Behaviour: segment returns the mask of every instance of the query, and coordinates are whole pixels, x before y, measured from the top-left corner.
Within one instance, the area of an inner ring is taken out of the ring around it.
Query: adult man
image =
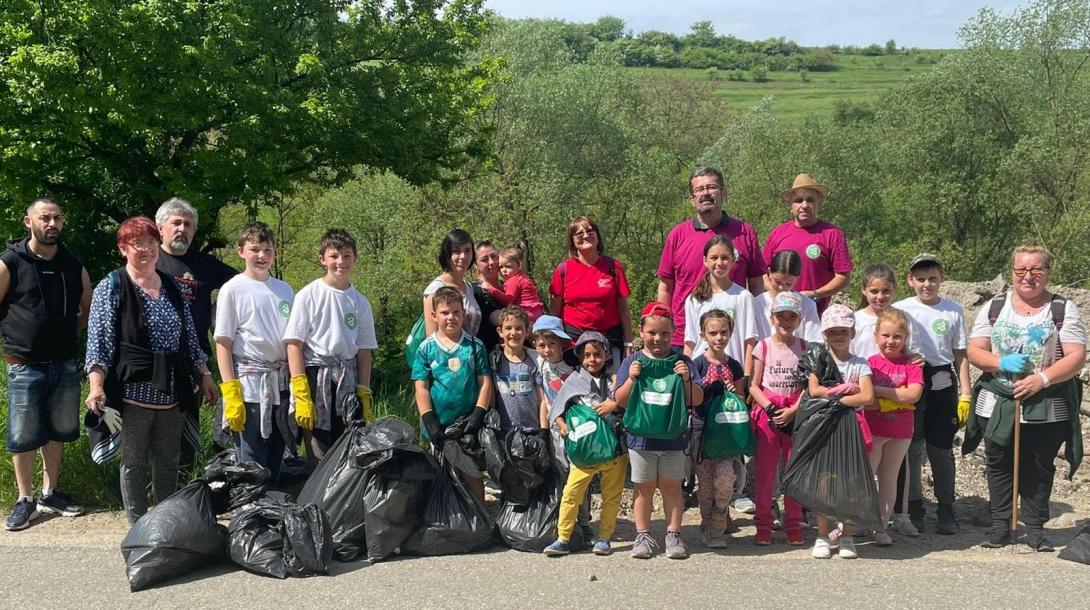
[[[766,266],[755,231],[749,224],[728,216],[723,209],[727,193],[722,173],[713,167],[699,166],[692,173],[689,180],[690,201],[696,214],[693,219],[681,222],[671,230],[666,239],[657,272],[659,279],[657,297],[659,301],[670,304],[676,328],[671,343],[679,350],[684,344],[685,312],[684,301],[705,273],[703,250],[706,243],[716,235],[725,235],[731,238],[736,254],[736,261],[732,269],[731,280],[757,294],[764,291],[763,280]]]
[[[60,243],[64,220],[60,206],[50,198],[38,198],[28,205],[24,221],[31,237],[9,242],[6,250],[0,254],[0,317],[3,321],[4,359],[6,363],[8,402],[7,447],[12,456],[19,497],[4,525],[7,530],[23,530],[43,511],[68,516],[80,515],[84,508],[57,488],[64,444],[79,439],[80,376],[78,362],[78,329],[86,327],[91,295],[89,275],[80,261]],[[33,494],[35,455],[40,451],[43,463],[42,492],[36,503]]]
[[[198,211],[185,200],[175,197],[164,202],[156,212],[155,221],[162,238],[161,252],[155,268],[174,277],[178,283],[183,297],[188,301],[202,351],[207,355],[212,354],[209,342],[209,331],[212,321],[212,293],[237,274],[236,270],[211,255],[191,248],[198,222]],[[192,463],[195,452],[200,450],[201,444],[199,429],[199,410],[189,411],[179,466],[184,470]],[[217,424],[216,443],[224,447],[229,441]]]
[[[847,285],[852,263],[843,231],[838,227],[817,217],[830,190],[807,174],[798,174],[790,188],[781,193],[781,199],[789,205],[792,219],[774,228],[766,240],[763,252],[765,262],[770,262],[776,252],[787,249],[797,251],[802,261],[801,273],[794,289],[815,300],[820,314],[828,306],[831,297]]]

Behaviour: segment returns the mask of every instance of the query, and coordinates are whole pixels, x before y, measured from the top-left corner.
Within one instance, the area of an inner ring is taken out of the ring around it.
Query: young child
[[[909,337],[909,318],[892,306],[879,313],[875,336],[879,352],[867,359],[873,374],[875,401],[865,407],[865,416],[873,437],[873,447],[869,455],[870,468],[877,478],[877,487],[879,494],[879,515],[883,524],[889,521],[897,493],[897,478],[913,435],[915,403],[923,393],[923,374],[920,366],[911,364],[904,351]],[[892,538],[883,529],[875,534],[875,545],[886,546],[892,544]]]
[[[263,222],[249,222],[242,228],[237,244],[237,253],[245,261],[245,270],[222,286],[218,294],[214,334],[224,407],[224,426],[232,431],[239,462],[254,461],[270,469],[269,488],[277,486],[285,445],[283,432],[277,427],[276,411],[287,408],[289,404],[287,355],[283,339],[295,294],[288,284],[269,275],[275,254],[275,241],[272,231]]]
[[[441,452],[445,441],[450,440],[457,443],[457,439],[447,439],[444,435],[445,428],[461,416],[470,415],[465,431],[474,432],[482,427],[485,415],[491,403],[493,389],[490,366],[482,342],[462,330],[465,313],[462,294],[450,285],[436,290],[432,298],[432,314],[438,330],[422,342],[413,361],[411,377],[414,381],[415,397],[424,433],[436,453]],[[484,488],[480,473],[461,460],[457,464],[461,478],[480,502],[484,503]]]
[[[548,556],[562,556],[571,553],[571,536],[587,498],[587,490],[595,474],[601,474],[601,510],[598,535],[593,541],[593,554],[605,556],[611,554],[610,538],[614,532],[627,468],[627,455],[623,454],[601,464],[585,468],[570,464],[568,477],[563,492],[559,517],[557,539],[543,551]],[[580,360],[582,367],[567,379],[550,408],[548,416],[558,429],[562,438],[570,433],[564,419],[564,414],[571,405],[581,403],[594,407],[597,414],[612,428],[616,423],[618,406],[615,400],[609,398],[613,385],[605,365],[611,350],[608,341],[604,335],[594,331],[583,332],[575,345],[575,351]]]
[[[794,291],[794,287],[801,273],[802,263],[799,254],[793,250],[787,249],[776,252],[772,258],[766,275],[765,284],[769,289],[753,297],[754,313],[758,339],[770,337],[775,334],[774,325],[770,323],[772,304],[778,294],[784,291]],[[815,300],[795,292],[801,300],[801,319],[794,334],[809,342],[822,342],[819,316]]]
[[[808,381],[808,393],[813,398],[840,397],[844,407],[856,409],[872,403],[874,396],[871,371],[867,361],[851,352],[851,347],[855,332],[855,319],[849,307],[834,303],[822,314],[822,330],[829,352],[837,366],[842,378],[842,383],[830,388],[822,387],[816,374],[810,373]],[[811,555],[816,558],[829,558],[834,543],[830,538],[830,522],[828,516],[817,516],[818,535]],[[838,555],[843,559],[855,559],[857,555],[850,525],[845,524],[842,535],[838,538],[839,548]]]
[[[751,413],[757,440],[754,492],[756,496],[756,512],[753,520],[756,527],[755,545],[771,545],[773,527],[772,496],[781,459],[786,464],[792,452],[792,439],[790,430],[803,388],[795,373],[807,343],[795,335],[802,318],[804,298],[798,292],[784,291],[777,293],[770,306],[769,322],[774,333],[760,341],[753,351],[754,369],[750,390],[754,403]],[[794,499],[784,496],[784,522],[788,545],[802,545],[805,541],[801,530],[802,508]]]
[[[727,312],[735,322],[735,328],[725,353],[741,363],[748,378],[752,368],[751,356],[753,347],[756,343],[757,333],[753,312],[753,298],[750,292],[732,281],[730,275],[735,259],[734,249],[730,238],[726,236],[716,236],[709,240],[704,248],[705,275],[686,300],[684,305],[686,317],[684,355],[696,358],[708,347],[700,335],[699,320],[704,313],[715,308]]]
[[[370,387],[372,360],[371,350],[378,348],[371,306],[366,298],[352,285],[350,278],[357,259],[356,242],[348,232],[341,229],[328,229],[319,242],[319,261],[326,270],[325,275],[304,287],[297,295],[284,333],[295,419],[302,430],[311,468],[324,456],[329,447],[337,440],[349,422],[362,415],[365,421],[372,421],[372,393]]]
[[[508,306],[499,311],[499,323],[497,330],[502,343],[491,355],[491,367],[495,380],[497,401],[496,406],[500,413],[502,430],[506,431],[515,428],[526,428],[539,429],[548,427],[547,414],[542,386],[542,377],[537,365],[538,356],[535,351],[526,349],[525,342],[529,323],[526,313],[518,306]]]
[[[657,438],[673,430],[663,430],[640,437],[630,432],[627,436],[632,480],[636,488],[633,511],[637,534],[632,553],[633,558],[648,559],[654,554],[657,545],[650,533],[653,494],[659,489],[668,521],[665,542],[666,557],[677,559],[688,557],[688,551],[680,536],[684,506],[682,495],[682,483],[686,475],[686,422],[682,420],[680,433],[674,438]],[[662,302],[654,301],[643,308],[639,326],[644,349],[625,358],[618,370],[615,395],[620,408],[650,404],[658,407],[660,401],[673,406],[680,400],[688,408],[703,403],[703,390],[693,382],[695,372],[692,361],[686,356],[673,355],[671,349],[674,326],[669,307]],[[633,393],[633,389],[645,366],[659,369],[673,361],[672,374],[665,377],[656,377],[652,385],[665,387],[668,391]],[[626,417],[626,427],[632,428]]]
[[[867,266],[864,271],[861,291],[862,295],[858,310],[854,313],[855,332],[851,347],[852,353],[865,359],[879,352],[874,339],[874,332],[876,328],[878,315],[891,306],[896,287],[895,273],[887,264],[878,263]]]
[[[704,313],[699,320],[703,339],[708,348],[694,360],[696,376],[704,393],[704,402],[694,413],[692,426],[695,431],[702,431],[708,402],[727,391],[744,396],[735,382],[744,376],[741,364],[725,352],[733,332],[733,321],[727,313],[716,308]],[[694,433],[693,447],[694,469],[698,480],[697,493],[705,545],[709,548],[725,548],[727,544],[726,533],[731,523],[729,508],[734,491],[736,476],[736,469],[741,467],[739,456],[730,456],[714,459],[700,455],[702,433]]]
[[[533,325],[532,339],[538,357],[536,363],[541,376],[542,398],[542,408],[548,412],[564,382],[576,369],[564,361],[563,354],[565,345],[571,341],[571,337],[564,330],[562,321],[556,316],[542,315]],[[559,428],[553,424],[551,428],[555,454],[560,463],[567,465],[566,455],[563,449],[563,440],[559,434]],[[549,418],[550,423],[556,418]]]
[[[512,303],[524,309],[532,323],[543,314],[544,306],[537,288],[533,281],[524,271],[525,260],[522,248],[516,245],[508,245],[500,251],[500,274],[503,280],[503,289],[505,294],[513,299]]]
[[[935,495],[938,501],[936,532],[945,535],[956,534],[959,529],[953,510],[955,495],[955,468],[953,452],[953,440],[958,429],[968,417],[971,393],[967,355],[967,331],[962,306],[938,296],[945,275],[941,263],[933,254],[919,254],[911,262],[906,281],[917,295],[898,302],[895,306],[909,315],[914,322],[910,338],[910,351],[924,358],[924,390],[916,411],[917,425],[909,451],[909,484],[907,515],[894,515],[894,529],[913,536],[923,524],[924,512],[922,501],[922,464],[925,453],[931,467]],[[895,504],[899,513],[905,513],[902,501]],[[898,485],[898,491],[903,492],[903,485]]]

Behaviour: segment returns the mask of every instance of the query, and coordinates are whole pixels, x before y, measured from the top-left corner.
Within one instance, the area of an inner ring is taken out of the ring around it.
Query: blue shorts
[[[37,450],[51,441],[62,442],[71,442],[79,439],[80,377],[77,359],[70,359],[61,362],[42,364],[7,364],[8,419],[7,424],[7,448],[10,453],[19,453]]]

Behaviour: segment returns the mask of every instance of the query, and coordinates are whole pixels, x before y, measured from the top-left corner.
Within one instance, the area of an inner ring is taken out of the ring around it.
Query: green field
[[[768,82],[729,81],[725,70],[716,73],[717,92],[730,106],[733,113],[746,112],[758,104],[766,95],[774,98],[773,110],[776,115],[792,121],[800,121],[812,114],[831,116],[835,111],[837,102],[874,103],[885,93],[912,76],[927,72],[945,51],[922,51],[904,55],[880,56],[836,55],[837,70],[828,72],[807,72],[805,82],[798,72],[768,72]],[[702,81],[712,80],[706,69],[629,68],[639,73]]]

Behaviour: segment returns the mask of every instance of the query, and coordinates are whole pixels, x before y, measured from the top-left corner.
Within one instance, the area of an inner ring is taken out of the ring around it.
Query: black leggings
[[[1049,504],[1055,472],[1055,459],[1060,448],[1070,435],[1070,421],[1049,423],[1021,424],[1021,448],[1019,480],[1019,493],[1021,501],[1020,519],[1029,527],[1041,527],[1050,519]],[[1010,447],[1003,447],[985,438],[985,452],[992,521],[1009,523],[1012,510],[1013,464],[1013,438]],[[979,418],[981,427],[986,429],[988,418]]]

